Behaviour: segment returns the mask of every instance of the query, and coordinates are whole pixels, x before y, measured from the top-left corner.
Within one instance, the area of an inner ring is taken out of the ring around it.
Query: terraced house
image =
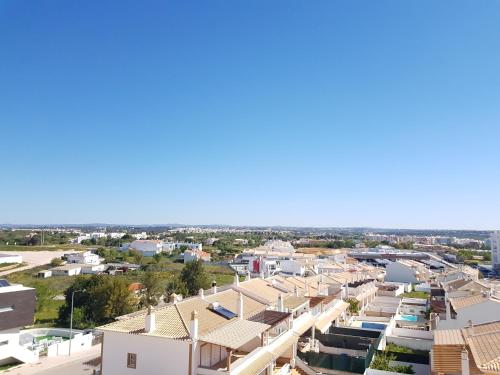
[[[297,347],[299,339],[310,335],[305,332],[324,332],[337,324],[336,320],[344,320],[348,304],[325,293],[329,288],[317,284],[313,287],[304,286],[309,280],[297,280],[286,285],[283,280],[258,278],[240,282],[236,277],[234,283],[226,290],[218,291],[216,287],[208,291],[200,290],[200,295],[182,300],[176,299],[172,303],[157,308],[150,313],[143,311],[125,316],[112,323],[99,328],[104,333],[102,351],[102,375],[134,374],[241,375],[276,374],[282,375],[304,373],[306,365],[297,358]]]

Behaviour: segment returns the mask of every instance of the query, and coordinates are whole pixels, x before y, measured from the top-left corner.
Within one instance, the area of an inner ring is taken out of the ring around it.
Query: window
[[[128,353],[127,356],[127,368],[129,368],[136,369],[137,355],[134,353]]]
[[[0,346],[3,346],[8,345],[9,341],[7,339],[6,341],[2,341],[0,342]]]
[[[0,313],[9,312],[14,310],[14,306],[10,306],[6,307],[0,307]]]

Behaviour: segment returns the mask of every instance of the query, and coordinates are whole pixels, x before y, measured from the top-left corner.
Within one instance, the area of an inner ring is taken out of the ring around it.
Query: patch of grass
[[[385,351],[388,352],[394,352],[401,353],[425,355],[429,353],[427,351],[415,350],[408,347],[401,346],[393,343],[388,343],[386,346]]]
[[[35,312],[35,326],[45,326],[43,327],[55,326],[58,317],[58,313],[59,309],[65,302],[64,300],[50,300],[47,304],[44,310]]]
[[[58,244],[56,245],[32,246],[10,245],[0,245],[0,252],[3,251],[50,251],[67,250],[84,251],[89,247],[76,244]]]
[[[21,364],[20,362],[17,362],[15,363],[0,365],[0,372],[2,372],[9,369],[17,366]]]
[[[420,291],[413,291],[411,292],[407,292],[400,295],[400,297],[407,298],[417,298],[426,299],[429,297],[429,293]]]

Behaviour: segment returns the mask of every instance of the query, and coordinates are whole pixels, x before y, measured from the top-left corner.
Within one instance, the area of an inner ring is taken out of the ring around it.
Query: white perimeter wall
[[[189,343],[185,341],[175,340],[150,336],[136,335],[114,332],[104,332],[103,351],[103,370],[102,375],[160,375],[171,374],[188,375],[189,361]],[[127,353],[133,353],[137,354],[137,369],[132,369],[127,368]]]

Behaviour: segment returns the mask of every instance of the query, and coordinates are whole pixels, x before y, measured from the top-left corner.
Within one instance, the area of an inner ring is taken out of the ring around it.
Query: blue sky
[[[322,226],[365,226],[410,228],[445,228],[492,229],[500,226],[500,1],[291,1],[202,1],[4,0],[0,2],[0,126],[1,134],[0,223],[165,223]]]

